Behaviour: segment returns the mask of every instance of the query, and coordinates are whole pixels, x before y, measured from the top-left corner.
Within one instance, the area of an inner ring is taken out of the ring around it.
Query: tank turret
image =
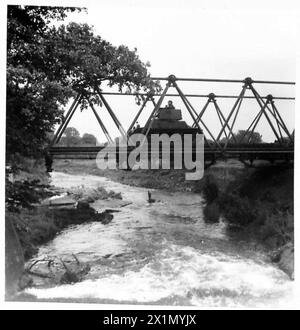
[[[176,133],[183,134],[194,134],[199,133],[199,129],[190,127],[186,122],[182,120],[182,113],[180,109],[176,109],[173,104],[172,101],[168,101],[168,104],[164,107],[160,107],[155,117],[150,124],[151,128],[149,134],[155,133],[156,134],[164,134],[162,133],[172,134]],[[139,128],[134,131],[134,133],[141,133],[144,128]]]

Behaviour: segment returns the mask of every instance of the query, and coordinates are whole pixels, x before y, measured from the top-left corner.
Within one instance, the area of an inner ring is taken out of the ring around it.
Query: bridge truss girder
[[[233,98],[235,96],[218,96],[212,93],[208,95],[199,95],[199,97],[207,97],[207,100],[202,109],[197,111],[189,99],[198,95],[195,95],[184,94],[178,85],[178,80],[188,80],[186,79],[177,79],[173,74],[166,78],[159,78],[167,81],[166,85],[162,93],[158,95],[147,93],[139,110],[126,132],[121,123],[105,98],[104,94],[115,94],[102,92],[97,86],[94,91],[99,97],[118,129],[122,137],[127,140],[130,132],[150,100],[153,104],[153,109],[146,123],[142,132],[146,137],[149,133],[154,119],[166,96],[178,96],[180,97],[193,121],[193,127],[198,128],[199,132],[205,131],[205,137],[206,145],[213,150],[217,149],[224,153],[232,139],[236,145],[242,142],[245,137],[247,137],[247,143],[250,143],[255,130],[262,117],[266,119],[280,145],[284,146],[284,139],[288,137],[289,146],[293,145],[294,141],[294,135],[290,133],[275,104],[275,99],[294,99],[286,97],[274,97],[270,94],[263,98],[254,87],[252,83],[269,83],[264,81],[253,81],[250,77],[240,81],[231,80],[193,79],[188,79],[192,81],[243,82],[242,89],[229,113],[226,118],[224,114],[217,103],[217,97],[229,97]],[[51,147],[59,142],[72,117],[83,99],[87,100],[93,112],[100,127],[109,143],[113,143],[113,140],[89,97],[85,95],[77,95],[74,100],[62,121],[51,143]],[[252,98],[256,100],[259,107],[259,111],[249,126],[240,140],[235,137],[234,130],[237,118],[241,111],[241,107],[243,100],[248,98]],[[209,104],[212,104],[222,127],[215,137],[203,119],[203,116],[209,107]],[[169,87],[174,87],[178,94],[168,94]],[[252,91],[252,96],[245,96],[247,90]],[[221,139],[224,134],[226,143],[221,143]],[[159,96],[158,102],[154,101],[156,96]],[[206,137],[210,137],[213,142],[208,141]],[[268,82],[271,83],[281,83],[285,84],[285,82]],[[286,84],[294,84],[287,81]],[[117,95],[129,95],[119,93]]]

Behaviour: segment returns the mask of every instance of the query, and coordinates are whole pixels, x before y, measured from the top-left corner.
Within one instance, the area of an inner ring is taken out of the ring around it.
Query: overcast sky
[[[231,5],[236,1],[224,1],[222,7],[214,1],[137,1],[121,0],[119,1],[91,1],[87,3],[88,13],[72,14],[68,17],[68,21],[74,21],[93,25],[95,33],[115,45],[125,44],[132,49],[136,47],[140,58],[151,63],[150,73],[154,76],[166,76],[173,74],[180,77],[225,78],[242,79],[249,76],[255,79],[296,81],[296,20],[288,1],[284,11],[277,6],[278,1],[266,2],[256,10],[252,7],[242,8]],[[188,92],[226,94],[239,94],[242,84],[190,83],[179,83],[183,91]],[[133,97],[111,97],[106,98],[126,129],[138,110]],[[86,132],[95,134],[100,141],[105,140],[90,109],[76,114],[69,125],[78,128],[81,134]],[[246,129],[259,109],[253,101],[245,101],[237,124],[239,129]],[[267,85],[256,85],[258,91],[263,95],[271,93],[275,96],[294,96],[294,87]],[[278,107],[291,130],[294,128],[294,101],[278,101]],[[220,130],[217,119],[211,108],[204,119],[215,134]],[[104,108],[99,108],[100,114],[113,136],[119,135],[107,114]],[[274,141],[274,136],[265,121],[258,128],[266,141]],[[224,114],[228,114],[235,100],[218,99],[219,104]],[[183,111],[184,119],[192,123],[181,101],[175,97],[172,102]],[[205,99],[190,99],[198,112],[205,103]],[[140,122],[141,126],[152,109],[147,108]]]

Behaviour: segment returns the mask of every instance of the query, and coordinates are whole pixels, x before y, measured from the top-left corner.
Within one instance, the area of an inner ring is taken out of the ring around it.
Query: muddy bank
[[[173,192],[177,191],[182,192],[186,191],[191,192],[202,192],[204,180],[196,181],[186,181],[185,178],[186,170],[134,170],[130,171],[124,170],[102,170],[97,168],[95,160],[67,159],[69,160],[55,159],[53,165],[55,171],[71,174],[83,175],[87,174],[101,176],[108,178],[113,181],[133,186],[154,189],[161,189]],[[225,186],[235,178],[237,174],[243,171],[244,167],[242,163],[235,161],[228,161],[226,162],[219,162],[215,165],[205,171],[205,176],[210,173],[212,173],[221,186]]]
[[[170,191],[196,191],[198,188],[198,183],[190,181],[185,181],[185,170],[135,170],[131,171],[123,170],[101,170],[97,168],[95,160],[91,160],[69,159],[70,160],[55,159],[53,165],[55,171],[71,174],[79,174],[83,175],[88,174],[106,177],[113,181],[132,186],[149,188],[152,189],[162,189]]]

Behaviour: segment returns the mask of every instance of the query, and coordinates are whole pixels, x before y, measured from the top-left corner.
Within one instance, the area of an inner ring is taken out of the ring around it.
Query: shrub
[[[35,160],[31,158],[19,157],[18,159],[19,163],[15,163],[11,166],[6,166],[5,181],[5,199],[7,210],[13,212],[19,212],[21,208],[32,209],[36,203],[40,202],[40,200],[54,194],[49,191],[49,176],[46,174],[44,166],[41,159]]]
[[[277,247],[284,245],[294,240],[293,231],[294,233],[294,219],[293,215],[289,212],[285,212],[277,211],[278,212],[268,214],[265,223],[261,226],[260,230],[261,240],[272,242]]]
[[[209,175],[204,178],[203,190],[202,188],[203,195],[207,203],[210,204],[218,198],[219,193],[219,189],[217,183],[216,184],[214,177],[211,175]]]
[[[207,222],[218,222],[219,220],[220,214],[219,205],[215,202],[210,203],[212,204],[207,204],[204,209],[203,212],[204,216],[204,220]]]
[[[255,206],[250,201],[247,197],[241,197],[234,193],[224,194],[220,199],[220,205],[226,220],[230,223],[238,225],[245,226],[249,224],[255,220],[257,216],[257,210]]]

